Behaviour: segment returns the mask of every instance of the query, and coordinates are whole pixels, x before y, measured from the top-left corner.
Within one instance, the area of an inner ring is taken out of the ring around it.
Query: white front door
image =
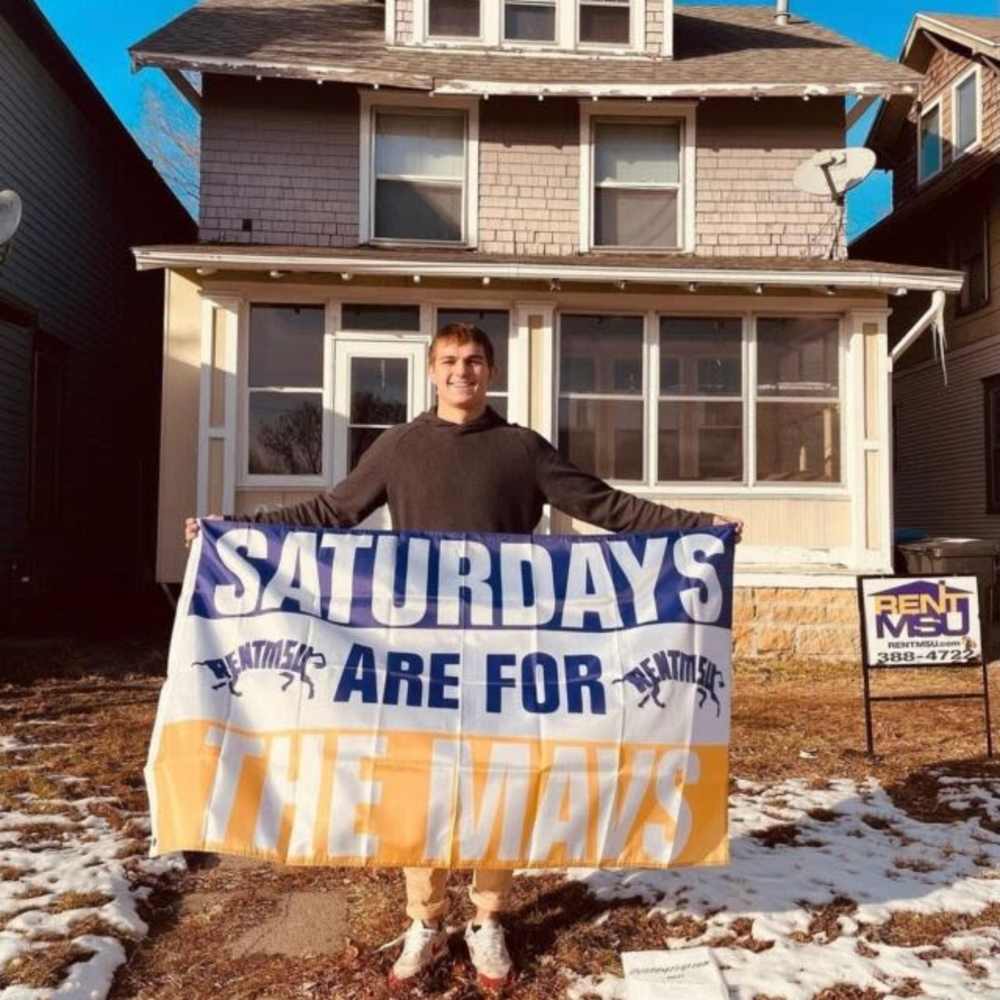
[[[351,472],[367,449],[385,429],[412,419],[427,407],[428,387],[425,344],[411,342],[403,343],[337,338],[334,365],[334,473],[336,482]],[[387,510],[382,508],[363,523],[366,528],[387,528],[391,526]]]

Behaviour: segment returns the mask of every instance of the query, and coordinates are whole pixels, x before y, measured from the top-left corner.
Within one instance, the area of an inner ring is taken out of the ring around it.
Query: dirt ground
[[[371,1000],[388,995],[384,980],[392,952],[377,949],[402,930],[402,883],[398,872],[244,866],[236,871],[205,856],[191,856],[187,872],[155,883],[141,910],[151,929],[142,942],[124,942],[129,959],[117,973],[111,997],[176,1000],[224,995],[229,1000],[296,997]],[[957,813],[940,805],[929,769],[943,767],[954,775],[1000,778],[1000,766],[985,759],[982,709],[978,701],[902,703],[874,707],[878,756],[866,756],[859,667],[790,663],[775,667],[737,665],[730,770],[737,777],[766,783],[796,777],[823,784],[830,778],[877,778],[901,809],[923,821],[950,822],[976,812]],[[0,737],[23,731],[24,722],[44,720],[46,737],[58,745],[37,752],[43,773],[56,772],[86,779],[92,792],[115,797],[123,813],[146,809],[142,770],[166,659],[165,641],[0,643]],[[518,977],[505,995],[518,1000],[551,1000],[564,994],[566,968],[580,975],[618,972],[623,938],[633,948],[662,947],[664,920],[647,920],[648,905],[638,900],[597,901],[583,884],[553,874],[517,879],[507,925]],[[311,891],[335,890],[346,896],[347,944],[336,958],[228,957],[225,943],[266,917],[282,894],[296,888]],[[884,674],[875,685],[878,693],[975,691],[980,679],[976,670]],[[455,960],[438,979],[421,984],[421,995],[459,1000],[480,996],[456,942]],[[923,934],[931,944],[939,942],[956,927],[954,921],[907,921],[904,913],[896,922],[904,934]],[[182,908],[181,901],[193,893],[227,892],[228,905],[200,911]],[[882,994],[846,986],[827,989],[816,1000],[871,1000]],[[26,779],[0,772],[0,812]],[[469,915],[460,877],[453,878],[453,922]],[[48,970],[40,969],[40,984],[69,959],[54,942]],[[991,690],[1000,713],[1000,672],[994,666]],[[751,935],[737,936],[730,946],[759,948]],[[673,923],[668,936],[686,935]]]

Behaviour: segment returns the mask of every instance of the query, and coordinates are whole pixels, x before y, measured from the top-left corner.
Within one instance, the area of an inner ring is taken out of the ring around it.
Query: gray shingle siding
[[[129,246],[150,240],[192,239],[195,227],[31,3],[0,12],[0,188],[15,188],[24,202],[23,222],[7,261],[0,269],[0,316],[15,310],[26,314],[37,335],[0,324],[0,410],[5,444],[0,452],[0,604],[4,600],[10,556],[32,560],[37,580],[56,583],[70,565],[89,559],[94,579],[135,580],[144,529],[139,519],[152,519],[150,486],[137,487],[137,469],[155,462],[162,324],[162,275],[137,275]],[[42,533],[29,524],[32,340],[51,342],[64,358],[63,435],[59,448],[61,511],[60,521]],[[112,510],[122,518],[126,544],[108,548],[106,533],[93,531],[96,518]]]

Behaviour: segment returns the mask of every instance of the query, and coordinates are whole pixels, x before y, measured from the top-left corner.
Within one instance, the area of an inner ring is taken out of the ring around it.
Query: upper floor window
[[[600,103],[581,102],[581,248],[680,250],[693,248],[693,220],[688,211],[693,201],[693,110],[684,112],[685,118],[665,117],[662,111],[645,111],[638,115],[604,117]],[[621,110],[634,109],[634,105],[626,104]]]
[[[551,43],[556,40],[556,0],[504,0],[504,29],[503,36],[505,41],[547,42]]]
[[[956,82],[953,89],[953,119],[954,153],[956,157],[969,150],[980,142],[980,67],[975,67]]]
[[[481,35],[481,0],[427,0],[428,23],[427,32],[430,37],[478,39]]]
[[[387,10],[387,38],[389,42],[410,41],[418,45],[469,47],[538,48],[605,50],[616,54],[645,51],[647,35],[647,0],[412,0],[412,33],[398,38],[395,18]],[[663,20],[672,17],[672,6],[668,1],[667,10],[649,10],[650,29],[665,39],[659,47],[660,54],[670,55],[670,32],[662,32]]]
[[[925,181],[940,171],[942,167],[943,159],[941,124],[941,108],[939,102],[920,112],[918,131],[918,181]]]
[[[579,0],[579,21],[578,38],[581,43],[626,46],[630,44],[630,27],[631,5],[629,0]]]
[[[470,244],[475,240],[477,156],[478,144],[475,106],[464,100],[434,99],[434,107],[395,98],[382,99],[379,95],[363,94],[361,157],[361,240]]]

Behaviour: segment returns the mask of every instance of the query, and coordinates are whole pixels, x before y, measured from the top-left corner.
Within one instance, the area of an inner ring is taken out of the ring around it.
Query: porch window
[[[742,481],[744,477],[743,448],[743,324],[739,318],[690,318],[664,317],[660,320],[659,343],[658,458],[657,477],[658,482],[685,481]]]
[[[504,0],[504,29],[503,36],[505,41],[554,42],[556,38],[556,0]]]
[[[645,411],[644,321],[642,317],[587,314],[563,314],[560,323],[558,446],[561,452],[577,465],[603,478],[638,483],[644,479]]]
[[[985,408],[985,428],[984,441],[986,472],[987,514],[1000,514],[1000,374],[983,379],[983,385]]]
[[[579,41],[584,44],[598,44],[628,46],[630,41],[630,0],[579,0]]]
[[[437,329],[453,323],[469,323],[483,330],[489,338],[494,350],[495,370],[488,397],[489,405],[501,416],[508,420],[509,414],[509,377],[508,370],[510,319],[509,311],[503,310],[442,310],[437,313]]]
[[[324,310],[323,306],[253,304],[250,308],[248,367],[248,471],[250,475],[317,476],[323,474],[323,356]]]
[[[975,67],[955,84],[953,92],[954,143],[955,157],[961,155],[980,141],[980,81],[979,68]]]
[[[432,37],[455,38],[479,38],[481,34],[480,20],[481,16],[481,0],[428,0],[428,35]]]
[[[940,104],[936,104],[920,115],[918,134],[918,154],[919,180],[924,181],[936,174],[942,169],[942,145]]]
[[[816,482],[828,483],[839,482],[841,477],[839,352],[839,323],[833,318],[762,318],[757,319],[757,386],[756,417],[757,481]]]
[[[373,235],[375,239],[461,242],[465,237],[466,115],[461,111],[405,110],[377,110],[374,114],[374,132]]]
[[[680,208],[681,198],[681,125],[676,122],[648,120],[598,120],[593,121],[592,141],[593,151],[593,245],[600,247],[667,249],[680,247],[681,241]]]

